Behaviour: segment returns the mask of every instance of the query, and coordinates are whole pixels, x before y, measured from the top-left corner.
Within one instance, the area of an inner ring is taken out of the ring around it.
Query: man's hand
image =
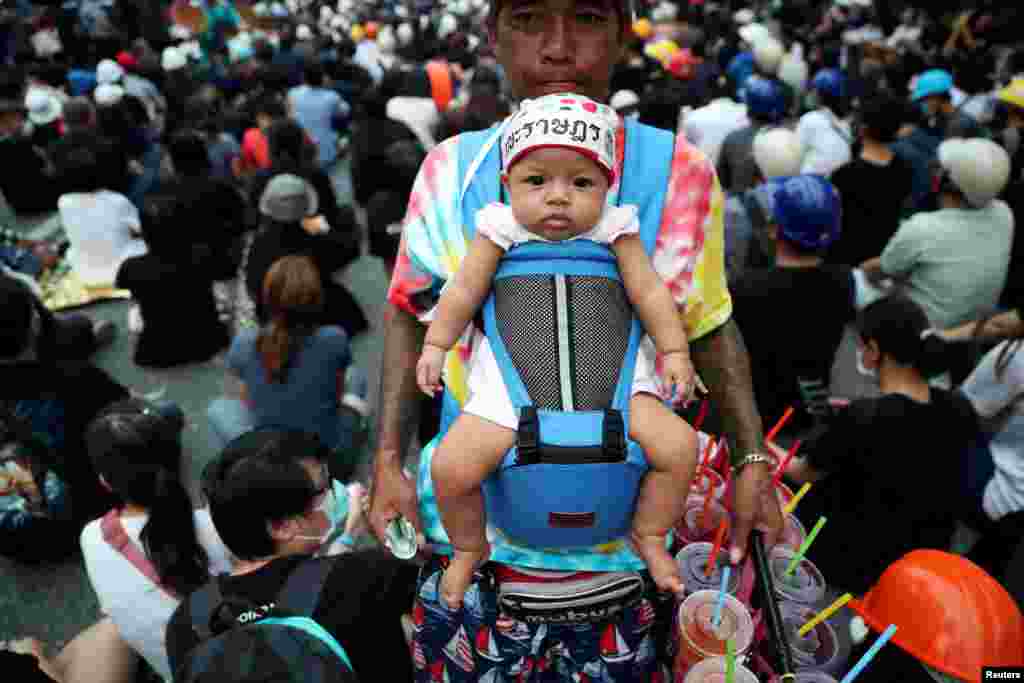
[[[396,467],[378,467],[375,472],[375,476],[371,490],[369,513],[369,522],[374,536],[383,544],[387,527],[389,523],[400,516],[406,518],[417,531],[417,540],[421,549],[425,544],[425,538],[422,533],[422,525],[418,512],[417,496],[414,482],[405,476],[395,460]],[[382,456],[378,454],[378,460]]]
[[[730,563],[737,564],[745,557],[750,534],[753,529],[763,531],[765,547],[769,549],[776,543],[784,528],[784,522],[779,501],[772,482],[774,472],[770,465],[765,463],[756,463],[744,467],[736,479],[735,486],[735,516],[730,553]]]

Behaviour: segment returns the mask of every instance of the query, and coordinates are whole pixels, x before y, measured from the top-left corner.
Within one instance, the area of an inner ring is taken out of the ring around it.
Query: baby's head
[[[598,223],[604,210],[606,195],[614,179],[618,117],[610,107],[576,94],[560,94],[524,101],[502,134],[502,180],[508,191],[511,208],[518,222],[532,233],[551,241],[565,240],[588,231]]]

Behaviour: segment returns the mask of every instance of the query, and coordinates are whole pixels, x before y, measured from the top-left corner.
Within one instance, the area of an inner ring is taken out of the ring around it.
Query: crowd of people
[[[1024,219],[1024,47],[1016,4],[785,0],[750,2],[607,0],[261,0],[80,0],[65,2],[0,2],[0,194],[17,219],[57,214],[61,239],[36,243],[9,229],[0,234],[0,554],[25,563],[60,561],[79,552],[103,616],[55,655],[33,638],[0,644],[2,667],[27,681],[524,681],[682,681],[674,612],[689,590],[674,558],[688,497],[719,453],[730,517],[724,550],[732,566],[745,567],[755,538],[771,549],[793,524],[780,508],[778,481],[801,491],[795,523],[830,522],[806,552],[834,595],[854,593],[853,655],[865,652],[891,623],[899,632],[859,681],[981,680],[981,665],[1024,666],[1024,320],[1024,256],[1014,228]],[[230,380],[206,411],[218,454],[192,483],[179,407],[139,398],[89,360],[117,334],[132,334],[136,365],[166,370],[222,357]],[[372,323],[339,277],[367,246],[388,272],[380,378],[354,365],[350,342]],[[88,291],[123,290],[132,302],[125,328],[60,310],[40,283],[68,277]],[[355,466],[369,423],[375,424],[369,481]],[[844,395],[840,378],[856,373],[867,389]],[[378,406],[367,405],[367,383],[380,383]]]

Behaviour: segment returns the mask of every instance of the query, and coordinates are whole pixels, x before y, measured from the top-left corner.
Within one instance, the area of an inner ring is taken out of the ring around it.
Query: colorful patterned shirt
[[[664,211],[652,258],[653,266],[665,282],[683,313],[684,326],[692,341],[718,328],[731,317],[732,306],[725,279],[723,223],[725,201],[712,164],[680,134],[676,139]],[[464,228],[460,203],[459,146],[457,135],[434,148],[423,162],[409,199],[396,265],[387,300],[425,322],[446,281],[456,272],[472,238]],[[525,567],[553,570],[619,571],[638,570],[645,566],[624,539],[588,549],[535,549],[513,543],[498,530],[488,526],[493,561]],[[421,457],[417,485],[421,517],[426,537],[442,552],[450,552],[447,536],[441,524],[430,476],[430,461],[440,439],[436,438],[424,447]],[[466,403],[467,364],[481,335],[471,325],[448,355],[444,371],[444,382],[459,406]],[[616,178],[621,177],[625,131],[621,127],[617,137]],[[616,204],[620,185],[617,180],[608,193],[607,203]]]

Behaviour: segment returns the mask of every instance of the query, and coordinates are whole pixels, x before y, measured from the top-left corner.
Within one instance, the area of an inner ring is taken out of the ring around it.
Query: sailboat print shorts
[[[498,593],[492,571],[485,567],[477,573],[460,610],[450,610],[439,598],[438,583],[449,558],[435,555],[421,570],[413,614],[415,628],[412,651],[417,683],[668,683],[672,680],[665,665],[664,646],[671,621],[672,599],[661,600],[652,592],[603,621],[592,623],[528,623],[499,612]]]

